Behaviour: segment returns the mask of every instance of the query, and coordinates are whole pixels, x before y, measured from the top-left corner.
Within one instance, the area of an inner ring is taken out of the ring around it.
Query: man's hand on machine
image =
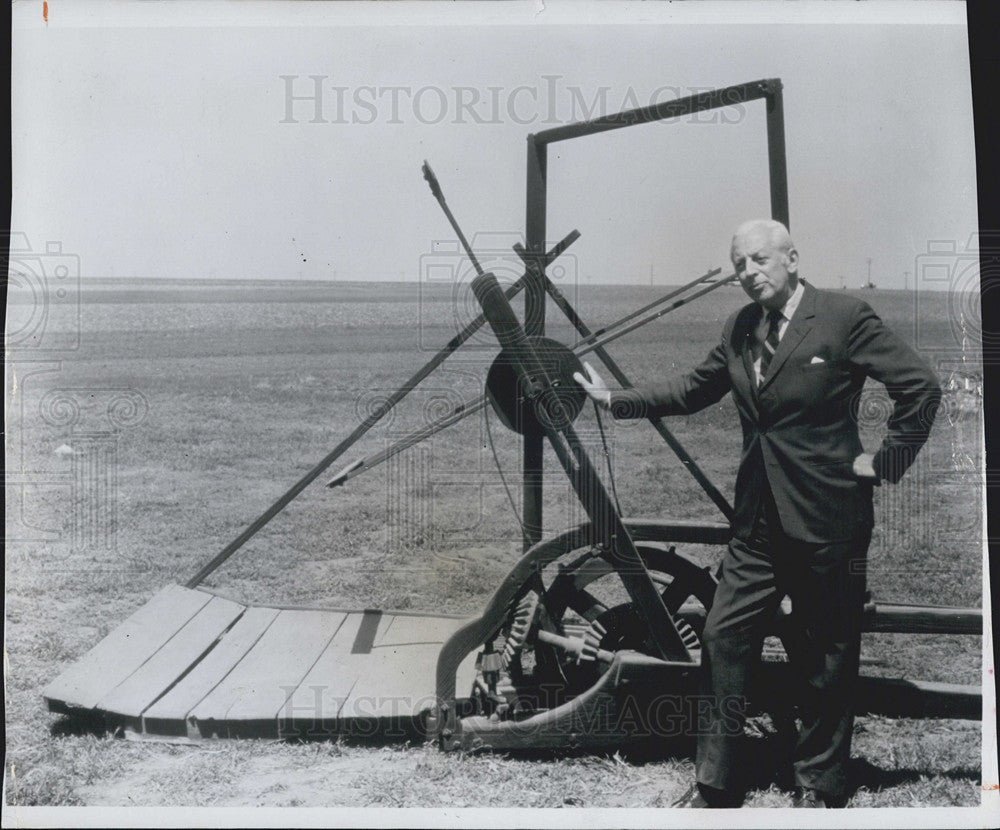
[[[584,368],[587,374],[586,378],[579,372],[574,372],[573,378],[586,392],[591,398],[604,408],[610,408],[611,402],[611,392],[607,387],[604,381],[588,362],[584,362]]]

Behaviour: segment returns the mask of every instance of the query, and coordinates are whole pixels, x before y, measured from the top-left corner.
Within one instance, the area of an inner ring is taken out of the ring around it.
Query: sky
[[[820,287],[858,286],[868,273],[881,288],[912,287],[929,255],[954,248],[961,255],[977,226],[973,126],[964,7],[960,4],[782,4],[783,9],[705,4],[583,5],[514,3],[480,9],[401,4],[380,14],[348,4],[174,4],[52,3],[15,3],[12,63],[13,231],[24,233],[35,251],[54,241],[79,260],[81,276],[190,279],[417,280],[455,259],[454,235],[421,176],[421,162],[431,162],[455,216],[485,262],[510,261],[509,245],[524,231],[526,135],[574,120],[763,78],[781,78],[784,90],[791,229],[801,255],[801,273]],[[548,233],[553,243],[576,228],[582,235],[563,259],[564,279],[588,283],[678,284],[728,262],[729,240],[737,223],[769,212],[763,103],[563,142],[549,149]]]

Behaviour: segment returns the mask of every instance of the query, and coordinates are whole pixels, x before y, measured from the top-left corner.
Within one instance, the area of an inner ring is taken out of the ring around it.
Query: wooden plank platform
[[[177,681],[176,685],[144,712],[144,730],[155,729],[151,721],[176,722],[185,723],[187,715],[225,678],[260,638],[278,615],[278,610],[267,608],[249,608],[210,653],[203,658],[191,671]]]
[[[442,643],[465,621],[453,618],[367,611],[344,611],[251,607],[202,591],[171,585],[162,590],[46,688],[44,694],[52,711],[98,717],[105,723],[149,736],[230,737],[251,736],[323,737],[343,732],[374,735],[388,723],[416,719],[434,704],[436,662]],[[460,668],[459,689],[472,689],[474,654]],[[359,732],[358,722],[368,726]]]
[[[43,692],[43,697],[50,702],[57,702],[68,708],[94,709],[102,698],[144,664],[154,654],[204,606],[212,599],[211,595],[171,584],[163,589],[87,653],[82,659],[52,682]]]
[[[426,672],[429,666],[436,666],[436,659],[441,647],[440,643],[374,649],[370,660],[345,701],[341,711],[341,719],[369,719],[410,717],[434,706],[435,674]]]
[[[343,624],[294,693],[290,696],[280,717],[280,730],[283,736],[317,736],[323,734],[335,734],[341,730],[341,712],[344,704],[362,675],[369,671],[372,660],[370,641],[374,640],[390,626],[394,618],[389,615],[377,615],[370,613],[348,614]]]
[[[317,611],[281,611],[260,639],[221,683],[210,692],[187,716],[200,726],[207,721],[224,722],[229,733],[262,721],[276,723],[279,712],[292,692],[296,689],[344,621],[346,614]]]
[[[392,718],[413,716],[432,707],[435,701],[436,660],[442,644],[466,621],[452,618],[428,618],[400,614],[395,616],[385,630],[376,638],[372,651],[373,661],[366,665],[366,669],[344,703],[340,718]],[[458,689],[471,688],[474,676],[474,653],[470,664],[468,660],[458,670]],[[432,665],[435,671],[426,671]]]
[[[102,698],[95,708],[127,718],[139,718],[146,709],[202,658],[223,634],[245,612],[245,607],[229,600],[213,597],[175,635],[130,676]]]

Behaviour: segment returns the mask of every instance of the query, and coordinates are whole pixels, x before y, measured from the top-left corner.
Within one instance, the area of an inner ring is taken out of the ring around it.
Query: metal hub
[[[554,382],[549,389],[542,391],[540,383],[530,376],[519,382],[514,362],[507,350],[502,350],[493,363],[487,375],[486,388],[489,400],[504,425],[520,435],[544,435],[544,429],[536,413],[535,401],[548,429],[560,429],[573,422],[580,412],[587,399],[585,391],[572,380],[572,373],[583,370],[581,361],[570,349],[558,341],[543,337],[527,338],[535,349],[545,369]]]

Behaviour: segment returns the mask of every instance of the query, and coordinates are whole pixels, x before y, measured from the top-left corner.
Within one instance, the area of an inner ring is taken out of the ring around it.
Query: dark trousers
[[[853,539],[822,544],[807,543],[789,538],[783,532],[770,492],[764,494],[749,539],[732,539],[724,556],[722,574],[703,632],[701,690],[709,704],[707,721],[699,727],[696,762],[698,783],[723,791],[729,799],[741,800],[744,782],[739,770],[748,677],[759,660],[763,639],[774,621],[778,605],[786,594],[791,598],[794,645],[787,643],[801,722],[793,759],[796,784],[836,796],[844,795],[853,726],[852,698],[858,672],[861,623],[865,590],[865,563],[871,532],[866,526]]]

